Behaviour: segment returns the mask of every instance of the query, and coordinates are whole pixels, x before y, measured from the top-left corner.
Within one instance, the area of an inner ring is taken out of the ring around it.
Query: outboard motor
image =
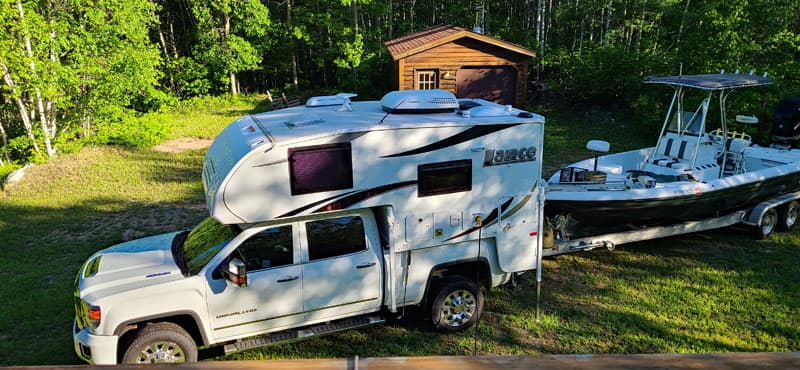
[[[771,147],[790,149],[800,137],[800,97],[789,97],[782,100],[775,109],[774,116],[774,123],[772,128],[771,137],[772,142]]]

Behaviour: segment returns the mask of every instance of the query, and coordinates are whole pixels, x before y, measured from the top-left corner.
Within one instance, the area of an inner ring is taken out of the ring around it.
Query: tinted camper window
[[[288,154],[289,159],[291,194],[295,195],[352,188],[353,182],[351,148],[350,143],[324,145],[289,149]]]
[[[420,197],[459,192],[471,190],[472,170],[472,160],[460,160],[454,161],[426,164],[418,166],[418,194]]]

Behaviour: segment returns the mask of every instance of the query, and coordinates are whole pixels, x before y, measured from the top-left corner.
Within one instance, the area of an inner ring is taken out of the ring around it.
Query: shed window
[[[434,69],[428,69],[426,70],[420,70],[416,71],[417,89],[419,90],[438,89],[438,70]]]
[[[288,153],[289,161],[291,194],[296,195],[335,190],[348,189],[353,187],[353,177],[351,147],[350,143],[313,146],[289,149]]]
[[[459,160],[428,164],[418,166],[418,195],[421,197],[444,194],[466,191],[471,191],[472,173],[472,160]]]

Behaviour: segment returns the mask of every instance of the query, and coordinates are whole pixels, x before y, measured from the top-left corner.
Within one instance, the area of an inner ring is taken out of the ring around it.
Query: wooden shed
[[[503,104],[524,105],[528,72],[528,60],[535,56],[535,52],[520,46],[452,25],[440,25],[384,42],[393,58],[393,87],[399,90],[420,89],[441,89],[453,92],[457,97],[486,99]]]

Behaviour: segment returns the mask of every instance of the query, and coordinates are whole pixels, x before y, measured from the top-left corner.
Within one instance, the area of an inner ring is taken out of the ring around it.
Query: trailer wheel
[[[774,208],[766,211],[763,215],[760,223],[755,230],[755,234],[758,239],[767,239],[772,233],[775,229],[778,222],[778,216],[776,211]]]
[[[122,363],[129,364],[172,363],[193,362],[197,362],[198,352],[197,347],[194,341],[186,331],[176,324],[167,322],[162,322],[145,326],[135,337],[131,343],[125,350]]]
[[[798,220],[798,216],[800,215],[800,204],[796,201],[792,201],[787,204],[780,207],[779,210],[779,218],[778,227],[780,231],[790,231],[794,227]]]
[[[465,330],[474,325],[480,317],[483,308],[484,298],[479,286],[474,282],[460,276],[453,276],[445,279],[439,286],[438,292],[431,306],[431,318],[434,325],[438,330],[450,332],[456,332]]]

